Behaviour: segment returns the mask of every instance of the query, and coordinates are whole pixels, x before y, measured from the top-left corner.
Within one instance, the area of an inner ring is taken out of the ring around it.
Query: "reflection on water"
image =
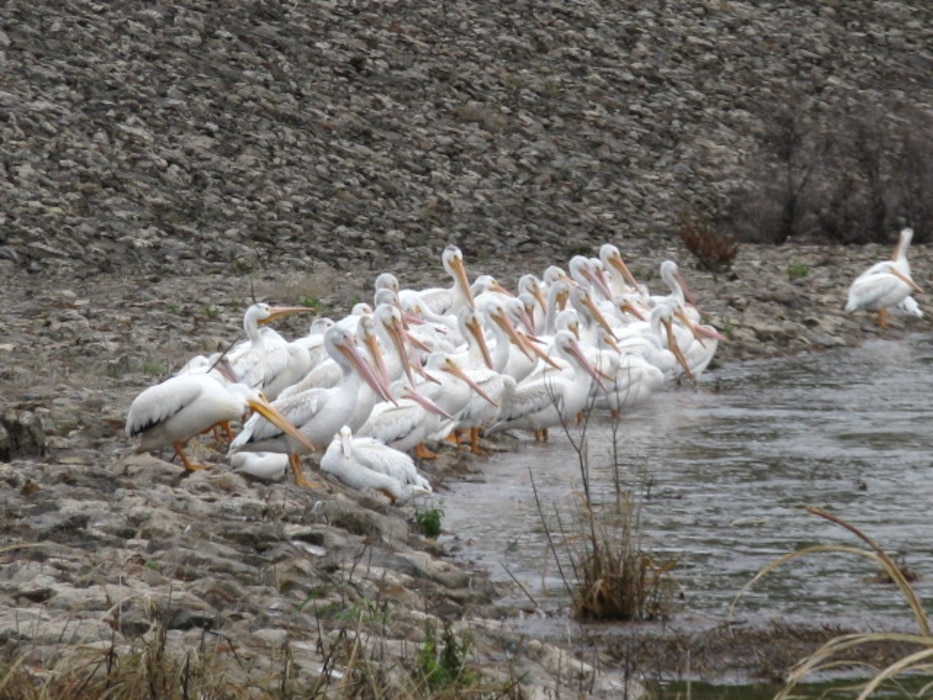
[[[930,390],[933,383],[933,337],[915,336],[903,341],[873,341],[860,348],[786,360],[761,361],[723,368],[707,376],[698,390],[677,387],[658,395],[624,419],[618,433],[618,464],[624,484],[650,496],[642,507],[642,520],[657,559],[676,559],[676,577],[684,589],[686,610],[704,615],[724,616],[736,593],[767,563],[804,545],[823,543],[861,544],[853,535],[802,510],[807,504],[827,509],[853,523],[924,578],[916,585],[921,597],[930,598],[930,554],[933,547],[933,481],[930,476],[933,435],[928,427]],[[564,603],[560,579],[546,554],[545,537],[531,487],[531,473],[545,508],[568,507],[581,482],[578,457],[566,436],[555,430],[548,445],[523,441],[520,447],[477,462],[483,476],[479,483],[456,483],[444,497],[445,529],[452,532],[457,555],[486,567],[497,581],[519,580],[541,606],[555,608]],[[755,585],[738,605],[738,616],[908,616],[905,605],[893,587],[865,583],[876,571],[866,558],[839,555],[810,555],[780,568]],[[613,501],[613,443],[611,423],[602,415],[588,425],[588,443],[594,500]],[[527,595],[516,588],[513,602],[528,604]]]

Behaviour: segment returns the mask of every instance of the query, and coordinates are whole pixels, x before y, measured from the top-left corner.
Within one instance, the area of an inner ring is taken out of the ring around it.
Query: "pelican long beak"
[[[519,333],[519,337],[526,347],[534,354],[536,358],[541,360],[550,366],[556,369],[560,369],[560,365],[543,349],[539,346],[540,340],[536,338],[529,338]]]
[[[513,324],[506,314],[500,309],[495,309],[488,315],[494,322],[502,328],[511,342],[516,345],[529,360],[534,360],[532,351],[528,346],[530,345],[518,333]]]
[[[592,315],[596,321],[609,335],[615,339],[617,339],[611,326],[593,301],[591,295],[587,293],[583,293],[580,298],[580,301]]]
[[[315,311],[312,308],[299,306],[280,307],[270,307],[269,312],[269,316],[258,321],[258,325],[265,325],[278,318],[289,315],[300,313],[306,313]]]
[[[401,361],[403,369],[409,382],[414,385],[414,378],[412,373],[411,364],[405,341],[406,337],[413,338],[413,336],[405,330],[397,320],[393,318],[392,322],[386,326],[386,330],[394,347]]]
[[[923,293],[923,290],[908,276],[901,272],[895,268],[891,267],[890,272],[910,286],[913,289],[919,293]]]
[[[614,351],[619,354],[622,354],[622,350],[618,344],[617,340],[611,336],[607,335],[602,335],[600,339],[603,342],[607,345]]]
[[[593,285],[606,299],[611,301],[613,299],[613,295],[606,281],[603,271],[600,269],[584,268],[584,275]]]
[[[637,293],[640,287],[630,270],[621,257],[621,255],[613,255],[609,258],[609,262],[615,269],[619,271],[628,285]]]
[[[495,292],[511,297],[516,296],[509,290],[499,283],[497,279],[493,279],[491,284],[489,287],[489,291]]]
[[[313,452],[317,451],[317,447],[276,409],[269,403],[263,399],[248,399],[247,403],[251,410],[258,413],[285,433],[292,437],[309,450]]]
[[[531,291],[541,310],[545,312],[547,308],[547,302],[545,297],[539,285],[535,285]]]
[[[454,416],[450,414],[430,399],[422,395],[410,387],[406,387],[403,391],[402,397],[410,399],[416,402],[430,412],[450,420],[455,420]]]
[[[488,368],[493,369],[493,362],[479,318],[475,316],[467,320],[465,325],[475,340],[481,352],[484,362]]]
[[[623,299],[618,305],[619,311],[623,313],[628,313],[643,321],[647,320],[637,306],[628,299]]]
[[[681,285],[686,301],[692,306],[697,307],[695,298],[679,268],[675,274],[676,281]]]
[[[388,386],[375,372],[369,363],[364,360],[353,342],[345,344],[343,343],[337,345],[337,349],[346,357],[353,367],[374,391],[384,400],[396,404],[395,400],[392,396]]]
[[[458,255],[451,259],[450,264],[451,269],[454,273],[455,281],[464,292],[470,307],[474,307],[475,303],[462,256]]]
[[[522,309],[518,316],[518,319],[528,332],[532,334],[536,332],[533,316],[534,312],[534,304],[538,302],[529,301],[529,305],[523,305]]]
[[[412,345],[414,347],[424,352],[431,352],[431,348],[428,346],[416,336],[408,330],[405,329],[404,336]]]
[[[412,367],[416,373],[426,381],[432,383],[440,385],[441,381],[422,366],[417,364],[412,364]],[[411,384],[414,386],[414,383]]]
[[[366,346],[368,350],[376,369],[386,385],[390,383],[391,379],[388,372],[383,354],[377,337],[371,333],[366,333],[363,338],[363,342]]]
[[[696,325],[695,329],[697,334],[722,342],[728,342],[730,339],[711,326],[703,324],[705,325]]]
[[[490,313],[490,318],[500,326],[506,333],[509,338],[521,351],[530,360],[540,359],[554,368],[559,368],[560,366],[538,346],[538,339],[533,337],[529,337],[518,332],[507,315],[500,310]]]
[[[692,373],[686,360],[676,341],[673,331],[672,322],[669,318],[660,319],[666,330],[668,338],[668,347],[684,370],[685,374],[692,382],[696,383],[696,379]]]
[[[500,405],[486,393],[460,366],[452,358],[447,358],[443,370],[455,376],[466,383],[474,391],[481,397],[496,408]]]
[[[586,371],[601,390],[605,392],[606,388],[602,381],[604,378],[608,380],[612,379],[592,365],[583,352],[581,346],[576,341],[572,341],[567,345],[566,350],[576,358],[581,367]]]
[[[570,295],[570,286],[568,286],[559,290],[555,296],[555,304],[557,309],[561,311],[565,309]],[[574,285],[577,284],[568,278],[569,283]]]

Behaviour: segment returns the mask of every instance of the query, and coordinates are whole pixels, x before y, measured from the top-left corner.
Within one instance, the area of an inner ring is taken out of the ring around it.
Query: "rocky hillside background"
[[[0,176],[0,259],[5,269],[92,275],[101,272],[241,272],[322,261],[341,269],[362,258],[372,270],[398,258],[436,261],[445,243],[456,242],[473,261],[539,254],[559,261],[611,239],[632,255],[670,241],[681,213],[721,211],[735,191],[755,188],[762,140],[778,110],[796,99],[813,114],[875,113],[882,122],[929,119],[933,108],[933,4],[920,1],[525,2],[288,2],[277,0],[73,2],[11,1],[0,10]],[[922,242],[928,222],[912,222]]]
[[[365,618],[376,627],[363,656],[392,671],[416,659],[427,624],[473,636],[476,665],[503,682],[523,678],[522,698],[577,694],[585,685],[596,696],[619,698],[630,668],[609,651],[592,652],[585,629],[544,644],[508,627],[516,611],[499,609],[495,588],[443,546],[414,534],[410,512],[327,481],[310,494],[287,483],[257,484],[227,470],[221,452],[202,455],[216,467],[182,479],[178,465],[132,451],[122,427],[132,397],[196,353],[226,347],[237,335],[250,298],[309,305],[337,317],[371,295],[376,272],[391,268],[407,286],[443,282],[439,253],[449,241],[462,247],[471,276],[488,272],[513,285],[519,274],[615,242],[639,279],[655,287],[659,262],[669,256],[680,262],[705,314],[732,339],[720,346],[718,361],[820,349],[932,327],[929,319],[895,319],[892,329],[879,330],[868,314],[843,315],[846,287],[861,267],[887,256],[904,222],[918,230],[911,256],[915,280],[929,288],[930,223],[904,194],[885,200],[887,238],[861,248],[796,242],[778,247],[743,242],[729,274],[712,275],[695,267],[675,230],[682,214],[746,212],[783,206],[812,163],[846,174],[806,139],[770,165],[782,123],[833,127],[832,116],[871,114],[871,124],[920,125],[933,116],[933,5],[926,1],[598,2],[367,2],[10,0],[0,4],[0,269],[5,295],[0,310],[0,527],[4,542],[0,581],[0,657],[29,676],[65,667],[85,652],[136,649],[155,639],[183,658],[194,648],[216,652],[230,681],[268,671],[283,697],[318,683],[346,686],[331,670],[357,651],[355,631],[375,601],[392,615]],[[658,645],[648,666],[676,673],[692,668],[706,638],[690,634],[681,657]],[[482,462],[456,454],[428,471],[438,494],[448,479],[481,478]],[[726,673],[751,645],[737,635],[718,668]],[[920,168],[911,186],[928,195],[933,189]],[[768,200],[769,176],[784,198]],[[781,164],[793,187],[781,190]],[[307,318],[283,329],[303,332]]]

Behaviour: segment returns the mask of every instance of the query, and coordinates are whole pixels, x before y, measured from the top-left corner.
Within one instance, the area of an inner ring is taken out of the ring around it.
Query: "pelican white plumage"
[[[294,344],[304,347],[309,352],[309,357],[310,367],[313,368],[327,357],[324,345],[324,336],[327,330],[335,325],[335,321],[329,317],[318,317],[310,324],[308,332],[304,336],[300,336],[290,341]]]
[[[555,334],[552,347],[558,367],[544,365],[518,384],[507,402],[503,405],[497,420],[487,431],[491,433],[509,429],[533,430],[536,440],[547,440],[549,428],[563,424],[569,424],[586,407],[592,384],[601,385],[601,377],[585,356],[584,352],[570,331],[561,329]]]
[[[684,374],[693,379],[690,367],[678,344],[673,325],[673,319],[677,310],[677,304],[670,299],[653,308],[647,322],[634,322],[616,330],[618,336],[617,347],[621,353],[637,354],[662,371],[666,379],[673,379],[679,373],[678,366],[682,369]]]
[[[640,355],[632,353],[610,353],[602,356],[610,360],[598,368],[610,378],[606,383],[606,390],[593,393],[593,406],[597,408],[608,408],[614,418],[618,418],[624,410],[644,401],[657,391],[663,387],[665,379],[663,372]]]
[[[570,276],[577,286],[591,293],[596,293],[608,300],[612,300],[613,295],[608,286],[602,268],[602,264],[598,259],[599,269],[593,260],[582,255],[574,255],[569,262],[568,267]]]
[[[520,277],[517,288],[520,296],[529,295],[534,300],[533,309],[530,313],[533,321],[533,328],[528,331],[532,333],[542,333],[547,307],[547,298],[545,293],[544,284],[538,277],[531,273],[526,273]]]
[[[900,231],[898,242],[892,253],[890,261],[894,261],[896,269],[908,277],[911,277],[911,268],[907,256],[908,251],[913,238],[914,232],[912,228],[906,227]],[[860,277],[886,271],[886,264],[889,260],[885,260],[872,265],[858,276]]]
[[[311,447],[306,438],[255,389],[238,383],[223,384],[209,374],[192,374],[175,376],[146,389],[136,396],[129,409],[125,429],[127,437],[140,439],[136,452],[151,451],[171,445],[188,472],[204,468],[190,461],[184,451],[184,445],[191,438],[225,421],[241,420],[247,413],[254,412],[304,447]]]
[[[235,473],[247,475],[265,481],[280,481],[285,475],[288,469],[289,461],[287,454],[270,452],[238,452],[229,456],[229,462]]]
[[[450,244],[446,247],[442,254],[442,266],[453,281],[451,288],[435,287],[419,290],[415,292],[421,302],[430,307],[433,312],[440,314],[454,313],[464,306],[474,306],[474,301],[461,250],[455,245]],[[404,303],[405,290],[399,290],[399,297]]]
[[[851,313],[857,310],[876,311],[879,325],[883,327],[887,326],[887,312],[902,303],[910,296],[912,291],[922,292],[922,290],[911,278],[900,270],[897,261],[892,260],[878,263],[854,280],[849,289],[845,311]]]
[[[413,452],[416,457],[423,459],[431,459],[437,456],[425,448],[425,441],[438,434],[443,421],[447,421],[452,430],[453,416],[441,409],[438,405],[402,380],[396,384],[397,398],[391,402],[385,401],[376,404],[370,416],[356,434],[362,437],[371,437],[398,450],[405,452]]]
[[[261,390],[268,398],[273,399],[288,385],[299,380],[310,367],[310,357],[306,348],[290,343],[271,328],[259,328],[281,317],[297,313],[306,313],[312,310],[307,307],[277,307],[264,303],[257,303],[249,306],[244,315],[243,325],[247,340],[233,348],[227,356],[234,373],[242,383]]]
[[[432,489],[429,480],[420,474],[412,458],[405,453],[388,446],[370,437],[354,437],[348,426],[343,426],[330,443],[321,460],[321,470],[334,476],[344,484],[355,489],[373,489],[382,492],[394,503],[407,501],[415,495],[431,493]]]
[[[299,453],[307,451],[309,446],[322,446],[328,443],[336,432],[353,416],[361,389],[361,383],[365,381],[377,394],[386,400],[391,400],[388,387],[359,353],[354,334],[337,324],[326,332],[325,341],[328,353],[341,367],[343,378],[335,387],[313,389],[279,399],[272,405],[295,426],[304,439],[297,442],[293,435],[259,416],[251,417],[235,440],[231,444],[231,452],[245,450],[287,453],[296,484],[307,486],[314,486],[302,475]]]
[[[647,296],[647,288],[638,282],[625,263],[617,246],[607,243],[600,247],[599,256],[608,279],[608,283],[614,299],[620,296],[637,295],[643,298]]]

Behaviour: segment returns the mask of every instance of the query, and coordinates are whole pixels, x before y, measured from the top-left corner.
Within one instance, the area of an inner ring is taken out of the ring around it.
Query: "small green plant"
[[[150,356],[147,356],[143,363],[142,368],[143,373],[148,376],[159,376],[163,374],[164,368],[160,362]]]
[[[442,520],[444,515],[444,511],[442,507],[438,506],[433,508],[423,509],[417,508],[414,515],[414,522],[419,532],[427,537],[435,538],[441,534],[442,528]]]
[[[805,278],[809,275],[809,266],[797,263],[789,265],[787,269],[788,279],[792,281]]]
[[[209,305],[204,308],[204,312],[207,317],[212,319],[217,317],[221,311],[217,306]]]
[[[434,690],[445,690],[454,686],[463,687],[473,684],[476,680],[475,675],[466,670],[465,666],[470,647],[470,640],[458,641],[449,624],[445,623],[441,648],[438,644],[436,622],[428,619],[425,623],[425,637],[420,648],[418,657],[419,669],[429,687]]]
[[[731,340],[734,340],[734,334],[735,328],[731,322],[725,319],[722,322],[722,332],[725,336]]]
[[[318,309],[320,302],[316,297],[311,296],[307,296],[300,299],[299,304],[301,306],[312,309]]]

